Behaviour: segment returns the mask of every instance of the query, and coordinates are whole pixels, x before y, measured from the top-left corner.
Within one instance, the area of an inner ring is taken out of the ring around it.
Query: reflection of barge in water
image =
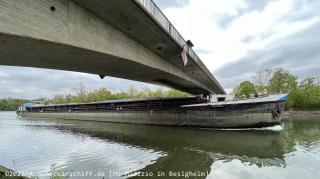
[[[210,100],[196,96],[196,97],[153,98],[149,99],[116,100],[90,103],[69,104],[53,105],[44,105],[27,107],[23,110],[18,110],[18,114],[25,117],[66,119],[99,121],[123,123],[158,125],[171,126],[199,127],[218,128],[256,127],[278,125],[281,120],[285,102],[288,95],[282,94],[280,95],[271,95],[263,97],[241,100],[229,100],[224,97],[212,95]]]

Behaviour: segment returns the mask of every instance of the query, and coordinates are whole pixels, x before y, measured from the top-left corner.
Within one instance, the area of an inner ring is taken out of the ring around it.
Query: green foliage
[[[289,73],[290,72],[281,68],[280,68],[275,71],[274,72],[271,79],[270,80],[270,88],[269,88],[271,93],[287,93],[294,89],[296,89],[297,85],[297,77],[294,76]]]
[[[50,101],[50,103],[56,104],[60,104],[68,102],[67,101],[67,100],[66,96],[62,95],[55,95]]]
[[[89,90],[81,83],[82,84],[78,85],[74,88],[73,87],[72,93],[68,94],[62,94],[56,95],[51,99],[46,102],[47,103],[52,104],[75,103],[89,102],[93,102],[109,100],[124,99],[141,98],[164,97],[174,97],[185,96],[189,96],[191,95],[180,91],[179,91],[172,89],[168,89],[160,88],[153,90],[149,88],[145,88],[141,90],[137,90],[136,88],[132,87],[131,87],[126,91],[116,92],[112,92],[110,91],[106,88],[101,88],[93,90]]]
[[[166,91],[164,96],[169,97],[180,97],[178,96],[182,97],[186,97],[191,95],[187,93],[185,93],[174,89],[170,89]]]
[[[262,93],[262,92],[267,89],[269,94],[278,93],[288,93],[289,97],[285,107],[297,110],[320,110],[320,78],[307,78],[300,82],[298,86],[298,78],[291,74],[288,71],[281,68],[275,70],[266,70],[258,72],[254,78],[255,84],[254,88],[256,92]],[[249,91],[254,94],[252,87],[252,83],[248,81],[243,81],[239,86],[235,87],[233,91],[238,98],[242,95],[248,95]],[[271,76],[271,78],[268,77]]]
[[[257,74],[253,76],[253,79],[257,93],[263,93],[267,90],[269,90],[270,80],[271,76],[273,72],[273,70],[271,69],[264,69],[266,70],[261,70],[256,73]]]
[[[64,175],[65,171],[62,170],[57,168],[56,164],[52,164],[51,166],[50,175],[50,179],[65,179],[69,177]]]
[[[100,89],[96,89],[88,93],[86,98],[88,98],[85,100],[90,101],[101,101],[105,100],[116,99],[112,96],[112,92],[108,90],[105,88],[98,88]]]
[[[239,87],[237,87],[235,91],[234,91],[237,98],[239,98],[243,95],[247,96],[247,97],[251,94],[255,94],[256,92],[256,90],[254,84],[249,81],[242,81],[244,82],[240,83]]]
[[[296,88],[290,91],[289,98],[287,105],[289,108],[305,110],[319,110],[320,108],[320,85],[315,83],[314,81],[309,78],[301,82],[301,84]]]
[[[79,103],[94,102],[108,100],[139,98],[165,97],[172,97],[187,96],[191,95],[177,90],[160,88],[153,90],[149,88],[145,88],[141,90],[137,90],[135,87],[131,87],[126,91],[116,92],[112,92],[106,88],[101,88],[92,90],[88,90],[82,82],[76,84],[76,86],[72,89],[70,93],[58,94],[54,95],[53,98],[49,99],[45,98],[39,98],[34,100],[39,101],[45,101],[45,104],[56,104],[75,103]],[[6,98],[4,99],[0,99],[0,110],[7,111],[15,111],[20,106],[25,103],[31,100],[20,99]]]
[[[255,85],[256,92],[258,93],[262,93],[269,88],[268,87],[267,85]]]
[[[28,102],[28,100],[22,99],[6,98],[2,99],[0,99],[0,111],[14,111],[21,105],[27,102]]]

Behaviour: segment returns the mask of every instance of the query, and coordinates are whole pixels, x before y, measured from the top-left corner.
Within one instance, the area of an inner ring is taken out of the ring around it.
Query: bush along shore
[[[18,173],[12,170],[7,168],[0,165],[0,179],[29,179],[26,177],[22,176]]]
[[[287,114],[296,115],[301,114],[301,115],[309,113],[309,114],[318,115],[319,113],[313,111],[320,111],[320,74],[310,77],[303,79],[299,79],[293,75],[287,70],[280,68],[276,69],[269,69],[260,71],[254,76],[252,81],[242,81],[239,85],[235,87],[233,91],[238,98],[244,95],[248,96],[251,94],[255,94],[267,92],[271,94],[278,93],[289,93],[288,100],[286,106]],[[304,111],[295,113],[291,111]]]
[[[0,165],[0,179],[37,179],[41,178],[35,173],[30,173],[28,174],[32,176],[30,176],[26,177],[19,173],[7,168]],[[68,179],[69,177],[68,173],[70,173],[70,171],[67,171],[59,169],[58,168],[56,165],[57,164],[52,164],[51,167],[51,169],[48,174],[49,179]]]

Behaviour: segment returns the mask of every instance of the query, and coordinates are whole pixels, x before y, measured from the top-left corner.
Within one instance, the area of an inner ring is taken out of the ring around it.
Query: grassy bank
[[[23,176],[19,176],[19,174],[10,169],[7,168],[0,165],[0,179],[28,179],[28,178]]]
[[[39,179],[39,176],[34,173],[30,178],[23,176],[22,176],[18,173],[12,170],[7,168],[0,165],[0,179]],[[70,177],[68,176],[64,176],[63,173],[68,171],[64,171],[57,168],[56,164],[52,164],[51,167],[50,173],[49,174],[49,178],[52,179],[66,179]]]

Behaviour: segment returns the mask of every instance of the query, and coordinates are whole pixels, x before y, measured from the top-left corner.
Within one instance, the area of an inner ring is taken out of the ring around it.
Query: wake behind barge
[[[24,107],[20,107],[17,111],[18,115],[25,117],[40,118],[51,118],[76,120],[99,121],[121,123],[142,124],[155,125],[212,128],[235,128],[272,126],[280,123],[287,98],[287,94],[280,94],[278,95],[271,95],[263,97],[241,100],[229,100],[222,96],[213,96],[209,99],[198,96],[190,97],[157,98],[145,99],[116,100],[91,103],[63,104],[57,105],[40,105]]]

